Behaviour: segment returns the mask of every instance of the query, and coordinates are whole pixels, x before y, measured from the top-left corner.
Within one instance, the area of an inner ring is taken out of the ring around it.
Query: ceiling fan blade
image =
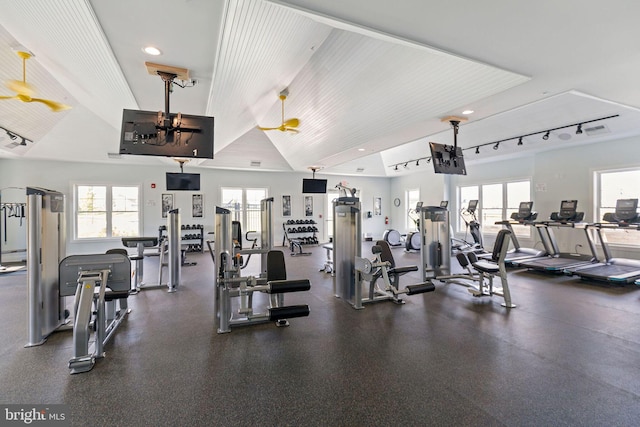
[[[281,128],[279,127],[263,127],[257,126],[258,129],[263,131],[274,130],[278,130]]]
[[[31,85],[25,82],[16,80],[8,80],[5,84],[5,86],[14,92],[20,95],[24,95],[29,96],[33,95],[35,92],[35,88]]]
[[[296,133],[296,134],[299,133],[299,130],[294,128],[286,127],[283,129],[282,130],[287,132]]]
[[[57,112],[69,109],[71,109],[71,107],[65,104],[64,104],[50,100],[44,99],[35,98],[31,98],[32,103],[33,102],[39,102],[44,104],[48,106],[52,111]]]
[[[298,127],[300,123],[299,119],[295,118],[291,118],[283,122],[283,126],[287,127],[291,127],[293,128]]]
[[[0,99],[19,99],[18,96],[0,96]]]

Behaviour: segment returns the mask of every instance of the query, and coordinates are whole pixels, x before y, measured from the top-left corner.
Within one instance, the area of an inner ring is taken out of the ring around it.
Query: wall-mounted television
[[[326,179],[313,179],[303,178],[303,184],[302,193],[326,193],[327,181]]]
[[[212,159],[214,152],[214,117],[189,115],[180,113],[172,114],[166,119],[163,112],[123,109],[123,113],[119,151],[121,154],[193,158],[205,158]]]
[[[200,174],[194,173],[178,173],[166,172],[166,190],[183,191],[200,191]]]
[[[432,142],[429,143],[435,173],[448,174],[455,174],[466,175],[466,170],[462,150],[460,147],[454,148],[454,146],[445,145]]]

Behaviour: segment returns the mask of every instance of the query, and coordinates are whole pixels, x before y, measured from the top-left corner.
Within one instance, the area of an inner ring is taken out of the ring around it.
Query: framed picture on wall
[[[162,196],[162,218],[166,218],[169,211],[173,209],[174,197],[174,195],[170,193],[163,193]]]
[[[381,215],[381,198],[379,197],[374,197],[374,205],[373,212],[374,210],[374,215]]]
[[[312,217],[313,215],[313,196],[305,196],[304,199],[304,206],[305,216],[308,217]]]
[[[195,218],[202,218],[203,216],[203,206],[204,208],[203,199],[203,195],[201,194],[193,194],[192,197],[192,217]]]
[[[290,217],[292,213],[291,210],[291,196],[289,195],[283,195],[282,198],[282,216],[285,217]]]

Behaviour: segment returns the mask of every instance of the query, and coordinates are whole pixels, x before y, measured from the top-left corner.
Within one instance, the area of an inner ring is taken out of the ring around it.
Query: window
[[[418,189],[412,189],[405,192],[406,209],[405,226],[406,231],[417,229],[417,221],[418,217],[415,213],[415,208],[417,204],[420,200],[420,193]]]
[[[111,238],[140,236],[139,186],[84,185],[74,185],[74,198],[75,220],[74,235],[76,239]]]
[[[640,198],[640,188],[637,186],[640,181],[640,169],[628,169],[630,170],[604,171],[595,172],[595,189],[596,193],[594,198],[597,204],[595,211],[596,215],[593,222],[600,222],[606,212],[615,212],[616,201],[619,199]],[[604,234],[608,243],[620,245],[632,245],[637,246],[640,242],[640,233],[636,230],[604,230]]]
[[[231,211],[232,220],[239,221],[242,226],[243,234],[249,231],[261,232],[261,220],[260,216],[261,208],[261,200],[267,197],[267,188],[221,188],[221,206]]]
[[[504,219],[510,218],[512,212],[517,212],[520,202],[531,201],[530,180],[520,181],[488,184],[460,187],[458,189],[459,200],[458,205],[461,211],[465,210],[470,200],[479,200],[479,206],[476,212],[476,216],[481,224],[483,233],[496,234],[503,226],[494,224]],[[514,231],[518,237],[530,237],[530,227],[522,225],[513,226]],[[460,214],[458,220],[458,231],[466,231],[466,223]]]
[[[335,189],[327,189],[327,201],[326,222],[326,227],[327,237],[333,237],[333,213],[334,215],[333,206],[333,202],[336,198],[340,197],[339,191]]]

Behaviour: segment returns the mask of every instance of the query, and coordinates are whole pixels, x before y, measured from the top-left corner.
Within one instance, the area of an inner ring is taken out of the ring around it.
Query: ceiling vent
[[[603,124],[599,124],[592,127],[586,128],[584,130],[585,133],[590,136],[605,134],[610,133],[610,131],[607,127],[607,126]]]
[[[113,159],[120,159],[122,158],[121,154],[117,153],[107,153],[108,158]]]
[[[253,167],[260,167],[261,165],[261,161],[257,161],[253,160],[250,162],[250,166]]]
[[[360,173],[364,172],[365,169],[361,167],[360,167],[356,169],[356,172]]]

